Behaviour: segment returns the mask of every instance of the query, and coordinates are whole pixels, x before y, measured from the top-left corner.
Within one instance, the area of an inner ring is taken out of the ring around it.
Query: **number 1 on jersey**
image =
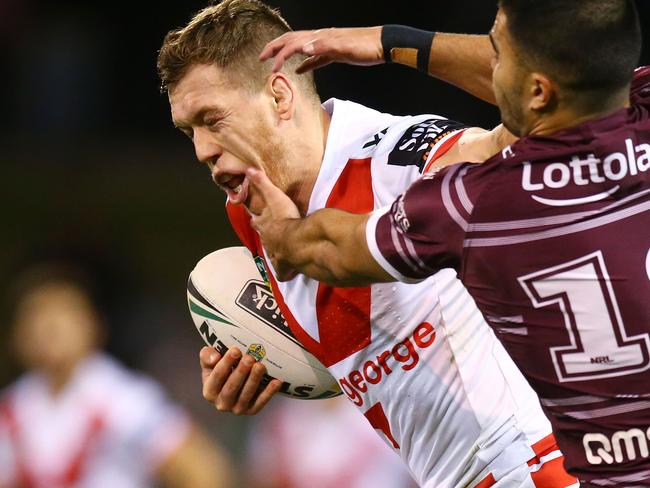
[[[607,378],[640,372],[650,368],[650,338],[647,333],[629,337],[625,330],[620,311],[601,250],[579,259],[521,277],[519,281],[536,309],[559,304],[570,340],[570,345],[551,347],[550,351],[558,378],[561,382]]]

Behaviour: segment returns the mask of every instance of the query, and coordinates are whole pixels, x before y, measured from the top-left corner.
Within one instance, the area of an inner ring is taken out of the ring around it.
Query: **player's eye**
[[[207,127],[211,130],[217,130],[220,128],[221,124],[220,125],[221,120],[218,118],[209,118],[204,121],[204,122]]]

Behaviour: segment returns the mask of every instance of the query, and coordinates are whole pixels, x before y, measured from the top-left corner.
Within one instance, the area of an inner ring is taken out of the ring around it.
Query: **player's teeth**
[[[234,192],[237,194],[241,191],[242,187],[241,183],[240,185],[238,185],[235,189],[234,187]]]

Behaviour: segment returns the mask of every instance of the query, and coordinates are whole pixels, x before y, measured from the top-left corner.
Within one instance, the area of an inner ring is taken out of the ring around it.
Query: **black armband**
[[[432,41],[436,33],[401,25],[384,25],[382,29],[381,40],[385,59],[387,63],[392,63],[391,50],[394,48],[413,48],[417,50],[417,66],[418,70],[428,73],[429,61]]]

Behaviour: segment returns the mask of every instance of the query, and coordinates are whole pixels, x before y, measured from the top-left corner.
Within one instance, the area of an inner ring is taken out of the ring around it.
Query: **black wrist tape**
[[[391,50],[394,48],[413,48],[417,50],[417,69],[426,73],[428,70],[431,46],[435,33],[401,25],[384,25],[382,29],[381,40],[385,59],[387,63],[392,63]]]

